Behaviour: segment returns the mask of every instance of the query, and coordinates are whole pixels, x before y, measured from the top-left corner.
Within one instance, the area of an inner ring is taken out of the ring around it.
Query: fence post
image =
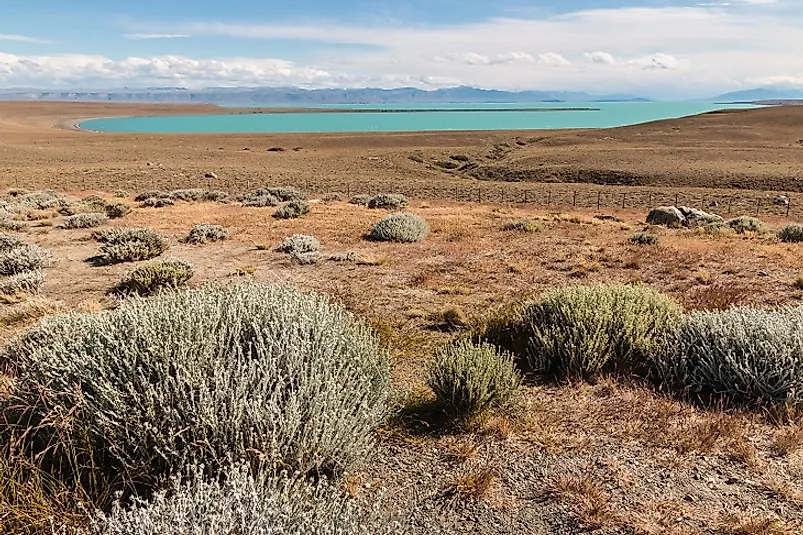
[[[789,216],[791,203],[792,203],[791,199],[790,198],[786,206],[786,217],[788,218]]]
[[[528,190],[526,189],[524,189],[524,197],[523,203],[526,205],[528,202]]]
[[[626,193],[623,193],[622,196],[622,209],[625,209],[626,201]]]
[[[679,193],[676,193],[675,200],[675,206],[678,206]]]
[[[576,208],[577,190],[573,191],[573,207]]]
[[[761,199],[760,197],[757,201],[756,216],[757,217],[759,216],[761,204]]]
[[[500,197],[500,204],[504,204],[505,194],[504,196],[505,191],[504,186],[501,188]]]
[[[599,210],[601,205],[601,191],[598,191],[597,200],[597,210]]]
[[[477,195],[477,202],[480,203],[482,202],[481,189],[482,188],[478,186]]]
[[[731,213],[732,198],[729,198],[728,201],[728,205],[727,214],[730,215]]]
[[[548,191],[548,195],[547,204],[548,207],[551,206],[551,198],[552,192],[550,191],[552,190]]]
[[[652,206],[652,192],[650,192],[648,196],[648,204],[647,208],[650,209]]]

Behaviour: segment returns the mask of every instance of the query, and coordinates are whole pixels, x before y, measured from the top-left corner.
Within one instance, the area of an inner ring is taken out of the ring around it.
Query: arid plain
[[[479,325],[488,314],[511,303],[561,285],[603,282],[639,282],[672,296],[688,309],[722,309],[734,304],[773,306],[803,301],[803,245],[781,243],[773,232],[740,234],[693,229],[651,228],[659,243],[638,246],[629,237],[644,229],[649,205],[682,203],[731,217],[758,214],[771,229],[803,218],[803,106],[724,112],[611,130],[297,135],[125,135],[85,132],[72,128],[78,119],[109,116],[223,112],[215,107],[49,103],[0,103],[0,189],[55,190],[74,201],[91,194],[132,205],[133,211],[107,227],[150,227],[171,240],[169,255],[191,261],[197,272],[190,285],[248,279],[285,283],[334,295],[375,327],[394,355],[394,382],[408,408],[429,399],[423,371],[435,348]],[[803,430],[797,417],[778,419],[762,412],[703,408],[654,392],[640,383],[606,379],[596,384],[543,384],[528,380],[517,408],[462,430],[442,428],[409,409],[378,430],[378,451],[343,484],[348,493],[367,500],[382,492],[390,508],[406,513],[413,533],[674,533],[793,534],[803,531]],[[26,226],[14,234],[51,252],[53,260],[40,295],[10,299],[0,314],[3,338],[8,339],[46,314],[115,308],[118,298],[108,293],[131,268],[131,264],[97,267],[85,262],[98,250],[87,229],[60,229],[62,216],[54,210],[33,210],[18,217]],[[291,220],[274,220],[271,208],[242,207],[239,203],[180,202],[161,208],[142,207],[132,199],[138,191],[204,188],[240,194],[262,186],[292,186],[306,190],[312,200],[310,214]],[[433,233],[426,241],[412,244],[376,243],[363,238],[383,212],[345,203],[353,193],[401,192],[411,197],[410,210],[427,218]],[[271,249],[292,234],[311,234],[321,241],[325,255],[320,263],[304,266]],[[180,242],[194,224],[217,223],[229,229],[229,240],[198,246]],[[504,224],[525,218],[537,222],[538,232],[503,231]],[[772,204],[779,194],[789,198],[789,207]],[[346,262],[327,259],[340,253],[353,253]],[[0,532],[10,513],[0,506]]]

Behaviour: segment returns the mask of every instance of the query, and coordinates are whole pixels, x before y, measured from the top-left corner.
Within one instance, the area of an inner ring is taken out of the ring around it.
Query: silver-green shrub
[[[409,205],[409,201],[406,196],[399,194],[378,194],[370,199],[367,204],[368,208],[373,209],[398,209],[407,207]]]
[[[319,263],[322,259],[322,255],[317,251],[315,252],[297,253],[293,253],[291,256],[292,261],[298,264],[303,265],[311,265]]]
[[[658,235],[647,232],[635,232],[629,239],[629,243],[636,245],[654,245],[658,243],[659,239]]]
[[[128,196],[128,192],[123,190],[116,190],[114,193],[114,197],[117,198],[125,198]]]
[[[510,349],[527,359],[534,372],[557,379],[582,379],[593,380],[602,373],[651,375],[657,354],[663,349],[668,332],[680,318],[683,309],[670,298],[643,286],[611,284],[612,285],[570,286],[547,293],[542,299],[522,305],[508,314],[482,337],[490,342]]]
[[[168,197],[169,193],[164,191],[156,190],[149,190],[137,194],[134,198],[134,201],[138,202],[142,202],[150,198],[164,198]]]
[[[244,195],[238,198],[245,207],[269,207],[278,206],[281,202],[279,198],[269,193],[267,189],[260,189]]]
[[[289,187],[269,187],[264,189],[265,193],[276,198],[281,202],[306,201],[308,197],[300,190],[291,186]]]
[[[201,244],[216,241],[228,239],[228,230],[224,227],[220,225],[208,223],[202,223],[193,227],[183,242],[194,244]]]
[[[6,252],[24,245],[25,242],[17,237],[2,233],[0,233],[0,252]]]
[[[518,220],[512,221],[503,225],[502,229],[505,231],[511,231],[526,232],[531,233],[538,232],[540,229],[538,222],[530,219],[522,219]]]
[[[114,311],[47,318],[1,351],[0,360],[14,363],[17,374],[9,396],[0,400],[0,433],[20,419],[33,431],[25,437],[32,454],[55,455],[73,445],[91,451],[98,473],[141,482],[158,481],[160,475],[177,475],[190,463],[204,464],[211,472],[232,460],[258,459],[268,468],[302,472],[339,473],[363,458],[371,442],[370,430],[384,417],[390,388],[390,360],[371,329],[329,298],[281,286],[242,284],[224,288],[210,287],[126,301]],[[59,448],[45,452],[36,448],[59,442]],[[71,425],[64,427],[61,415],[69,415]]]
[[[105,208],[105,213],[108,218],[113,219],[121,218],[127,215],[131,212],[131,208],[128,204],[120,202],[108,204]]]
[[[133,293],[144,296],[151,295],[165,289],[176,289],[186,284],[194,275],[194,268],[191,263],[181,259],[173,258],[167,258],[149,262],[137,267],[118,285],[117,290],[123,293]]]
[[[5,295],[12,295],[21,293],[30,294],[38,294],[44,281],[44,276],[41,269],[35,269],[33,270],[25,271],[6,277],[0,278],[0,294]]]
[[[95,240],[101,242],[97,259],[98,263],[109,264],[147,260],[159,256],[169,248],[169,242],[166,238],[147,228],[139,228],[127,229],[111,229],[101,232],[95,232],[91,235]]]
[[[176,205],[172,199],[165,197],[164,198],[158,197],[149,197],[142,202],[143,207],[159,208]]]
[[[323,194],[322,201],[325,203],[329,203],[340,202],[343,200],[341,194],[336,192],[332,192],[324,195]]]
[[[100,226],[108,222],[108,216],[104,213],[82,213],[66,217],[61,226],[65,229],[69,229],[92,228]]]
[[[370,201],[372,200],[373,196],[366,194],[359,194],[354,196],[349,200],[349,204],[367,206]]]
[[[20,195],[16,197],[15,202],[17,205],[21,205],[42,210],[53,208],[66,204],[66,201],[60,197],[57,193],[50,191],[45,191],[41,192],[37,192]]]
[[[364,507],[346,496],[335,486],[324,480],[316,485],[297,477],[272,477],[262,474],[251,476],[242,466],[236,466],[222,477],[214,479],[205,478],[200,467],[182,480],[175,479],[169,490],[157,492],[150,501],[136,499],[130,508],[117,503],[109,514],[94,514],[89,527],[80,535],[375,535],[390,535],[402,532],[396,524],[384,519],[378,502]]]
[[[735,402],[751,405],[781,403],[800,404],[803,400],[803,306],[764,310],[742,307],[714,312],[695,312],[686,317],[672,332],[663,366],[665,381],[671,388],[686,390],[692,395],[707,397],[723,397]]]
[[[310,212],[310,206],[308,202],[304,200],[295,200],[281,206],[273,213],[273,217],[279,219],[294,219],[306,214]]]
[[[51,255],[45,250],[34,244],[24,244],[0,253],[0,276],[10,276],[29,271],[40,270],[50,265],[51,261]]]
[[[460,341],[438,351],[434,359],[427,367],[427,383],[435,394],[438,401],[450,415],[459,419],[468,419],[495,407],[503,406],[509,402],[520,386],[521,380],[510,353],[487,343],[475,345],[468,341]]]
[[[295,254],[300,254],[314,252],[318,251],[320,248],[320,242],[315,237],[306,235],[294,235],[285,239],[283,243],[276,247],[275,251],[284,253]]]
[[[725,224],[739,234],[744,234],[750,232],[758,234],[761,233],[766,232],[766,225],[759,219],[749,216],[741,216],[727,221]]]
[[[418,215],[410,213],[394,213],[386,216],[379,220],[373,227],[370,232],[369,237],[374,240],[381,241],[388,241],[408,243],[422,241],[428,236],[430,229],[425,219]]]
[[[192,189],[181,189],[168,192],[165,196],[170,199],[188,202],[224,202],[228,199],[229,195],[227,192],[216,190],[210,190],[199,188],[194,188]]]
[[[0,229],[4,230],[19,231],[26,227],[25,223],[6,217],[4,218],[0,218]]]
[[[795,223],[791,223],[780,229],[777,234],[779,239],[783,242],[792,243],[798,243],[803,242],[803,224]]]

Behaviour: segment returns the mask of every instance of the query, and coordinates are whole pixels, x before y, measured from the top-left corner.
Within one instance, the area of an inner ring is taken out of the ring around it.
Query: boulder
[[[205,178],[210,179],[217,179],[218,177],[218,175],[216,173],[212,172],[208,172],[205,174]]]
[[[685,219],[684,225],[690,227],[695,227],[704,226],[713,223],[724,222],[724,219],[720,216],[697,209],[684,206],[676,207],[683,215]]]
[[[686,219],[682,212],[677,208],[673,206],[664,206],[652,209],[649,214],[646,221],[648,224],[670,226],[680,226],[685,223]]]

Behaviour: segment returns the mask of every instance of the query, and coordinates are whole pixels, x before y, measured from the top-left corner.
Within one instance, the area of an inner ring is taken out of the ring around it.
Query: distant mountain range
[[[732,92],[714,97],[712,100],[718,102],[747,102],[776,100],[796,100],[803,99],[803,90],[759,88],[754,89]]]
[[[233,105],[276,105],[291,106],[349,104],[400,104],[423,103],[526,103],[549,102],[623,102],[646,101],[650,99],[624,94],[596,95],[583,92],[541,91],[510,92],[461,86],[427,91],[414,88],[382,89],[371,88],[357,89],[318,89],[310,90],[290,87],[232,88],[211,88],[199,90],[188,90],[184,88],[158,88],[73,91],[45,91],[34,89],[22,89],[0,90],[0,100],[106,102],[203,103]]]

